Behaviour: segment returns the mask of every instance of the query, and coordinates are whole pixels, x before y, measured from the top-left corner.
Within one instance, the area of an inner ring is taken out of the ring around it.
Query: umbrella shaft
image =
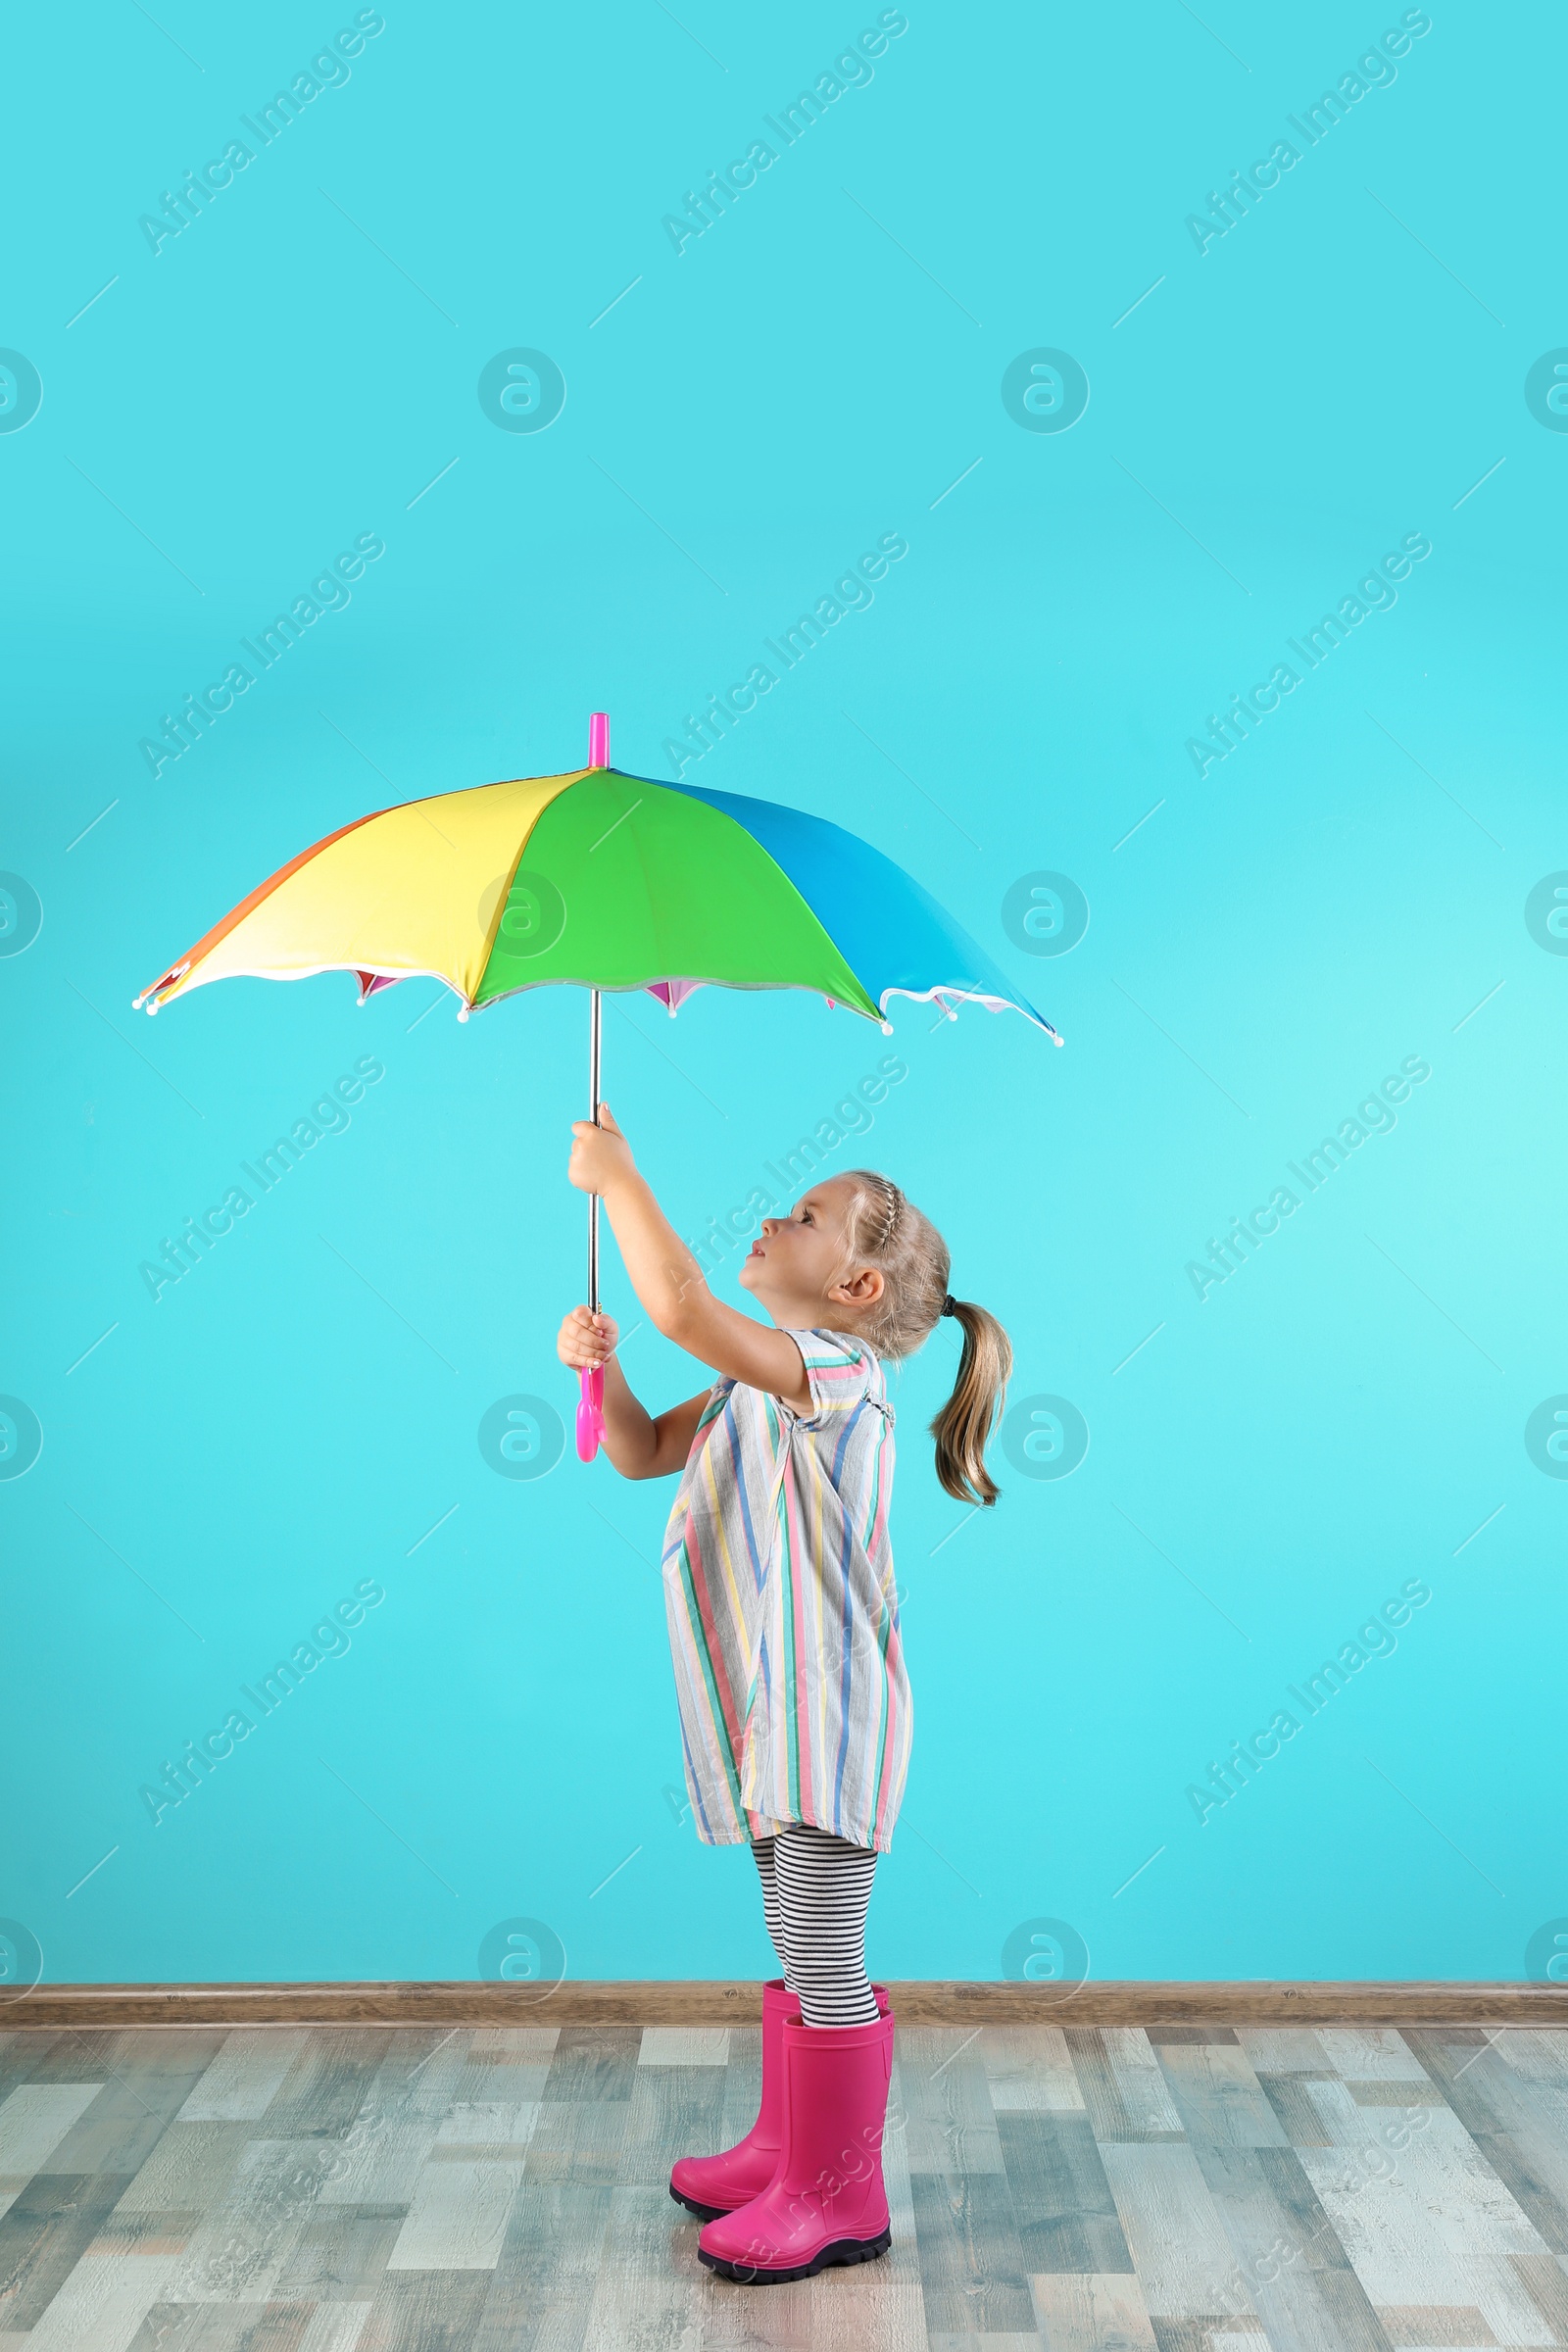
[[[601,1078],[601,992],[594,988],[590,993],[590,1118],[597,1126]],[[599,1308],[599,1198],[596,1194],[589,1197],[588,1259],[589,1311],[597,1313]]]

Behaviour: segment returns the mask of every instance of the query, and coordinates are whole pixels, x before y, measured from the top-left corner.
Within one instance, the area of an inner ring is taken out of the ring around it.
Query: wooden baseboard
[[[550,1991],[490,1982],[162,1984],[39,1984],[22,1998],[0,2003],[0,2031],[30,2029],[330,2024],[392,2026],[703,2026],[756,2022],[760,2016],[760,1986],[754,1982],[588,1982],[567,1980]],[[1568,2026],[1568,1989],[1536,1983],[1230,1983],[1089,1982],[1069,1991],[1018,1983],[926,1981],[892,1984],[894,2013],[906,2025],[1024,2025],[1165,2027],[1499,2025]]]

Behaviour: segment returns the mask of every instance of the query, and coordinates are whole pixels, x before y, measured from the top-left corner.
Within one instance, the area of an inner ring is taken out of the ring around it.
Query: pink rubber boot
[[[707,2224],[699,2235],[699,2259],[717,2274],[744,2283],[781,2282],[810,2277],[829,2265],[865,2262],[885,2252],[892,2242],[881,2160],[894,2034],[894,2017],[886,2011],[874,2026],[813,2029],[792,2019],[781,2023],[783,2152],[769,2184],[748,2204]]]
[[[784,2021],[800,2022],[800,2003],[780,1979],[763,1984],[761,2102],[759,2117],[751,2132],[732,2148],[711,2157],[682,2157],[671,2170],[670,2195],[704,2221],[716,2219],[757,2197],[769,2184],[781,2151],[783,2077],[781,2042]],[[887,1986],[872,1985],[882,2015],[890,2013]]]
[[[716,2219],[757,2197],[767,2185],[778,2163],[783,2136],[781,2037],[787,2017],[800,2023],[799,2001],[778,1979],[763,1985],[761,2100],[758,2120],[746,2136],[732,2148],[710,2157],[683,2157],[672,2167],[670,2195],[704,2221]]]

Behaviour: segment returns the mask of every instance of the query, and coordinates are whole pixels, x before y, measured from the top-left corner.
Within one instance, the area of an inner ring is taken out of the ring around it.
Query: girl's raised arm
[[[695,1255],[674,1232],[635,1165],[630,1149],[605,1104],[600,1105],[601,1124],[575,1122],[568,1175],[575,1187],[602,1197],[631,1281],[646,1313],[662,1334],[721,1374],[777,1396],[797,1412],[809,1409],[810,1394],[800,1349],[788,1334],[754,1321],[711,1297]],[[607,1373],[606,1411],[609,1417],[610,1385]]]

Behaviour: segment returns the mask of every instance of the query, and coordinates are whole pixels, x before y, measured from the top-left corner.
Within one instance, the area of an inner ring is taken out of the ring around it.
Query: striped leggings
[[[766,1927],[783,1970],[786,1985],[800,1999],[804,2024],[812,2027],[845,2027],[875,2023],[879,2013],[863,1961],[864,1929],[877,1855],[809,1825],[797,1825],[753,1843],[752,1849],[761,1881]]]

